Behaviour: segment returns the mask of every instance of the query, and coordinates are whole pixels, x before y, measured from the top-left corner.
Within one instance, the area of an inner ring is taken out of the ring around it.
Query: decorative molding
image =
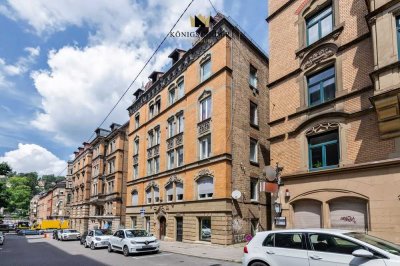
[[[339,123],[335,122],[325,122],[327,123],[322,123],[314,126],[305,132],[305,136],[306,134],[307,136],[319,134],[327,131],[339,128]]]
[[[194,180],[196,181],[200,178],[204,176],[208,176],[214,178],[214,171],[210,170],[207,168],[203,169],[202,169],[195,175]]]
[[[151,188],[156,187],[154,188],[159,188],[159,185],[154,181],[150,181],[147,185],[145,189],[145,191]]]
[[[167,150],[169,150],[173,148],[174,146],[174,138],[172,137],[168,139],[167,140]]]
[[[198,135],[202,135],[210,132],[211,128],[211,118],[207,119],[198,123]]]
[[[179,133],[179,134],[175,136],[175,145],[178,146],[182,145],[183,143],[183,132]]]
[[[332,43],[328,43],[317,47],[310,51],[304,58],[301,63],[301,67],[304,71],[305,70],[315,65],[317,65],[322,61],[336,54],[336,53],[338,49],[337,45]]]
[[[174,183],[179,183],[183,184],[183,180],[176,175],[172,175],[174,176],[171,176],[165,184],[164,187],[166,187],[171,184]]]
[[[201,101],[209,96],[211,96],[212,92],[210,90],[206,89],[206,91],[205,89],[199,97],[198,100]]]

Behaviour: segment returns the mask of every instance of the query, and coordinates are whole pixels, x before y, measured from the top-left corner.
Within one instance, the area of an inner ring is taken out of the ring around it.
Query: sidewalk
[[[243,248],[245,243],[235,245],[227,246],[207,244],[188,243],[182,242],[174,242],[160,241],[161,245],[160,247],[162,251],[181,254],[198,257],[214,259],[236,262],[240,262],[243,255]]]

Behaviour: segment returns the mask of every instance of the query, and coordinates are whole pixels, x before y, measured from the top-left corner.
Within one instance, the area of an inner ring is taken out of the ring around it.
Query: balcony
[[[174,136],[167,139],[167,150],[169,150],[179,146],[183,144],[183,132],[182,132],[180,133],[179,133]]]
[[[160,145],[158,144],[154,146],[147,149],[147,158],[151,158],[159,155],[159,147]]]

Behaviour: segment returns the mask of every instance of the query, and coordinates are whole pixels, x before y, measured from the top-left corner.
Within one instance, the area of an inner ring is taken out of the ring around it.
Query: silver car
[[[0,245],[3,245],[5,240],[5,236],[3,232],[0,231]]]
[[[60,234],[60,239],[61,241],[68,240],[79,240],[81,237],[80,233],[77,230],[73,229],[64,229]]]

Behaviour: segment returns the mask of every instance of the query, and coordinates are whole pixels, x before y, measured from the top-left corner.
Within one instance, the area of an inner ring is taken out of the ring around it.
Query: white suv
[[[110,236],[111,238],[111,234],[109,230],[103,229],[98,229],[94,230],[89,230],[88,234],[86,237],[84,244],[85,248],[89,247],[93,250],[100,247],[108,247],[109,241]]]
[[[122,251],[125,256],[129,256],[129,254],[134,253],[142,253],[153,252],[155,253],[159,251],[160,244],[158,240],[153,236],[148,234],[147,230],[129,229],[122,229],[115,232],[113,236],[109,240],[108,251],[111,252],[115,250]]]
[[[61,241],[70,240],[79,240],[81,236],[80,237],[80,233],[76,230],[72,229],[65,229],[60,231],[59,238]]]
[[[308,229],[296,230],[291,230],[271,231],[259,232],[244,248],[244,256],[242,259],[242,266],[331,266],[352,265],[375,266],[400,266],[400,246],[395,244],[363,233],[340,230],[326,229],[306,230]]]

